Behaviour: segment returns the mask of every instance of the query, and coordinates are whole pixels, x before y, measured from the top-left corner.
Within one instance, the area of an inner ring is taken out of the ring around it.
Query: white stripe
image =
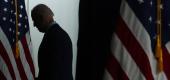
[[[169,55],[170,53],[170,41],[164,46],[166,46],[166,50],[167,48]]]
[[[12,80],[12,78],[9,71],[7,66],[5,62],[1,56],[0,57],[0,70],[3,74],[7,80]]]
[[[13,68],[16,78],[16,80],[21,80],[18,70],[15,60],[11,47],[9,42],[8,41],[8,40],[1,28],[0,26],[0,39],[7,53]]]
[[[153,80],[168,80],[164,72],[160,72],[162,73],[159,73],[157,77],[155,77],[157,78]]]
[[[156,69],[157,65],[155,64],[157,64],[156,60],[153,54],[151,46],[151,40],[149,35],[148,32],[147,32],[142,24],[136,16],[133,11],[129,6],[127,2],[124,0],[123,0],[121,6],[120,10],[121,16],[130,30],[137,40],[145,52],[148,57],[150,64],[152,72],[154,78],[156,78],[157,74],[156,75],[157,67]]]
[[[168,80],[164,72],[163,72],[161,76],[161,79],[158,80]]]
[[[170,55],[170,40],[165,46],[167,50],[169,55]],[[166,79],[167,80],[168,80],[164,72],[163,74],[163,78],[164,76]]]
[[[25,72],[28,79],[29,80],[33,80],[34,79],[29,65],[26,59],[24,50],[21,42],[19,40],[18,45],[19,43],[20,56],[21,61]]]
[[[26,41],[31,55],[32,60],[34,61],[34,57],[33,54],[34,56],[33,52],[31,39],[29,31],[26,33]]]
[[[107,70],[108,69],[105,70],[104,79],[102,80],[114,80],[110,74]]]
[[[31,56],[33,63],[35,71],[34,75],[35,73],[35,77],[38,77],[38,71],[39,73],[38,64],[35,63],[39,63],[36,61],[39,61],[35,59],[38,59],[34,57],[37,57],[33,55],[35,55],[33,52],[33,46],[31,40],[30,32],[28,31],[26,34],[26,39],[27,43]]]
[[[126,49],[126,47],[124,47],[120,40],[117,36],[118,35],[114,34],[113,37],[111,45],[112,54],[116,59],[118,61],[122,68],[125,72],[129,79],[130,80],[145,80],[145,79],[144,75],[140,72],[140,70],[131,56]]]

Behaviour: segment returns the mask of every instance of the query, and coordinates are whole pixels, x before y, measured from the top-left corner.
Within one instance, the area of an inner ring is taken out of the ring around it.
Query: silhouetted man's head
[[[32,19],[34,23],[34,26],[37,27],[40,32],[45,32],[50,24],[50,23],[54,21],[53,18],[54,15],[51,9],[47,6],[43,4],[40,4],[36,6],[32,9],[31,14]]]

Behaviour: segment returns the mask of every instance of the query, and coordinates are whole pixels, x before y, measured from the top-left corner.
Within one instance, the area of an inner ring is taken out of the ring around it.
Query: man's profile
[[[39,73],[38,80],[73,80],[72,71],[72,43],[70,38],[68,34],[54,21],[53,17],[54,15],[51,9],[47,6],[43,4],[39,4],[32,9],[31,14],[31,15],[34,25],[40,32],[45,33],[42,41],[40,45],[38,53],[38,57]]]

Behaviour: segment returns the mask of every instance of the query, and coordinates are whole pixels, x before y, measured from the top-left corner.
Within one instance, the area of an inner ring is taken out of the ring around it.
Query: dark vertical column
[[[79,33],[78,42],[77,47],[78,45],[77,63],[76,76],[76,80],[102,80],[104,70],[105,66],[105,63],[107,56],[110,52],[110,42],[112,34],[114,30],[114,28],[116,21],[116,17],[117,17],[120,4],[120,0],[80,0],[79,13]]]

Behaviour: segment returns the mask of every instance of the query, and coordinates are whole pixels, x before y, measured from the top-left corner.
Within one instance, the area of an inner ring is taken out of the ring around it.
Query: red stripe
[[[23,37],[21,41],[22,44],[24,49],[26,59],[28,63],[34,78],[35,78],[35,70],[34,66],[30,52],[27,44],[26,37]]]
[[[1,58],[2,57],[6,64],[10,73],[13,80],[17,80],[16,79],[12,65],[6,51],[1,42],[0,40],[0,50],[1,48],[0,53]],[[1,79],[0,78],[0,80],[1,80]],[[3,80],[3,79],[2,78],[2,80]]]
[[[0,70],[0,80],[8,80],[6,78]]]
[[[163,57],[164,71],[165,73],[167,78],[169,79],[167,80],[170,80],[170,55],[166,48],[164,46],[163,51]]]
[[[21,79],[22,80],[28,80],[28,79],[24,70],[23,65],[25,64],[22,64],[20,57],[17,58],[15,57],[16,65],[17,63],[17,68],[18,68]],[[14,56],[17,56],[16,55],[16,50],[15,46],[13,50]],[[19,53],[22,54],[24,53]]]
[[[112,57],[114,56],[110,54],[108,62],[106,67],[109,73],[110,73],[114,80],[129,80],[128,77],[121,67],[117,60],[116,61],[115,57]]]
[[[139,43],[138,42],[129,29],[122,19],[121,17],[119,18],[118,19],[118,23],[116,32],[121,41],[124,45],[134,60],[140,69],[140,70],[146,78],[146,80],[153,80],[153,76],[151,72],[151,68],[150,65],[149,60],[146,54]]]

